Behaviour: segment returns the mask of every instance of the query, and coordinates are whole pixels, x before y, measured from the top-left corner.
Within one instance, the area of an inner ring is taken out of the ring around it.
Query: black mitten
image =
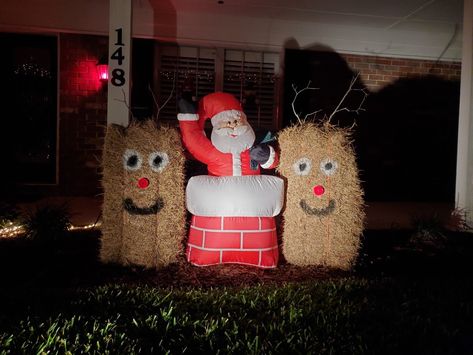
[[[178,112],[181,113],[186,113],[193,114],[197,113],[197,110],[193,102],[188,100],[184,98],[181,98],[178,102]]]
[[[266,163],[268,160],[270,156],[270,147],[266,144],[260,144],[253,146],[250,150],[250,155],[251,159],[261,165]]]

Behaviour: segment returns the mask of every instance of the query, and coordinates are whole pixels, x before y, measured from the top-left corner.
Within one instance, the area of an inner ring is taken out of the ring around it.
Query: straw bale
[[[114,126],[108,128],[105,143],[103,165],[103,178],[104,196],[101,259],[105,262],[117,262],[124,265],[131,264],[144,266],[150,268],[163,266],[175,261],[182,250],[181,243],[185,233],[184,170],[184,154],[179,134],[176,129],[163,126],[158,129],[152,120],[142,122],[132,122],[121,135],[114,134]],[[138,155],[140,159],[139,169],[125,169],[124,158],[127,154]],[[149,179],[149,186],[143,189],[138,187],[138,181],[142,178]],[[149,162],[159,153],[161,164],[154,167]],[[120,141],[113,148],[109,141]],[[113,137],[108,137],[110,133]]]
[[[101,227],[102,233],[100,253],[100,258],[103,262],[114,263],[119,263],[121,260],[123,217],[122,209],[123,201],[122,195],[116,192],[123,190],[123,165],[115,162],[121,162],[124,149],[124,132],[122,127],[117,125],[111,125],[107,127],[104,143],[102,159],[102,184],[104,191],[102,214],[102,223]]]
[[[278,135],[280,150],[280,162],[278,171],[286,181],[286,201],[283,213],[282,249],[287,262],[297,265],[319,265],[346,270],[350,269],[358,254],[364,219],[363,196],[359,181],[355,155],[350,139],[350,131],[327,123],[317,124],[310,122],[304,122],[284,129]],[[314,193],[314,186],[322,186],[326,192],[318,196]]]

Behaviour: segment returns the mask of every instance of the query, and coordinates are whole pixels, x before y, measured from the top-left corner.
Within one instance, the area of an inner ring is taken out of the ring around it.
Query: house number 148
[[[116,60],[118,65],[121,66],[125,57],[124,58],[123,52],[123,48],[125,45],[122,38],[122,28],[115,29],[116,35],[116,42],[113,44],[116,46],[116,50],[113,53],[110,58],[112,60]],[[121,68],[115,68],[112,72],[112,76],[111,81],[112,85],[119,87],[124,85],[126,81],[125,78],[125,71]]]

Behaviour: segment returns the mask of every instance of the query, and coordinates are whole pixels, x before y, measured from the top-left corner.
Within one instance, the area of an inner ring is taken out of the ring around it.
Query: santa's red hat
[[[199,126],[204,127],[206,119],[210,119],[213,126],[222,121],[231,120],[235,119],[237,117],[242,117],[246,118],[240,103],[233,95],[221,92],[215,92],[207,95],[202,98],[199,103],[199,109],[198,113],[199,117]]]

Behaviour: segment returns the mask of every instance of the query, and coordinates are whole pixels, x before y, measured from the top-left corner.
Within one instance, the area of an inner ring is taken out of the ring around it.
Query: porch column
[[[464,0],[463,40],[462,45],[462,63],[460,95],[458,138],[456,181],[456,206],[467,213],[467,223],[473,227],[473,78],[473,0]]]
[[[107,124],[118,124],[123,126],[127,126],[129,122],[131,102],[130,104],[131,62],[131,42],[132,20],[132,0],[110,0],[109,17],[109,45],[108,60],[109,68],[108,91],[107,114]]]

